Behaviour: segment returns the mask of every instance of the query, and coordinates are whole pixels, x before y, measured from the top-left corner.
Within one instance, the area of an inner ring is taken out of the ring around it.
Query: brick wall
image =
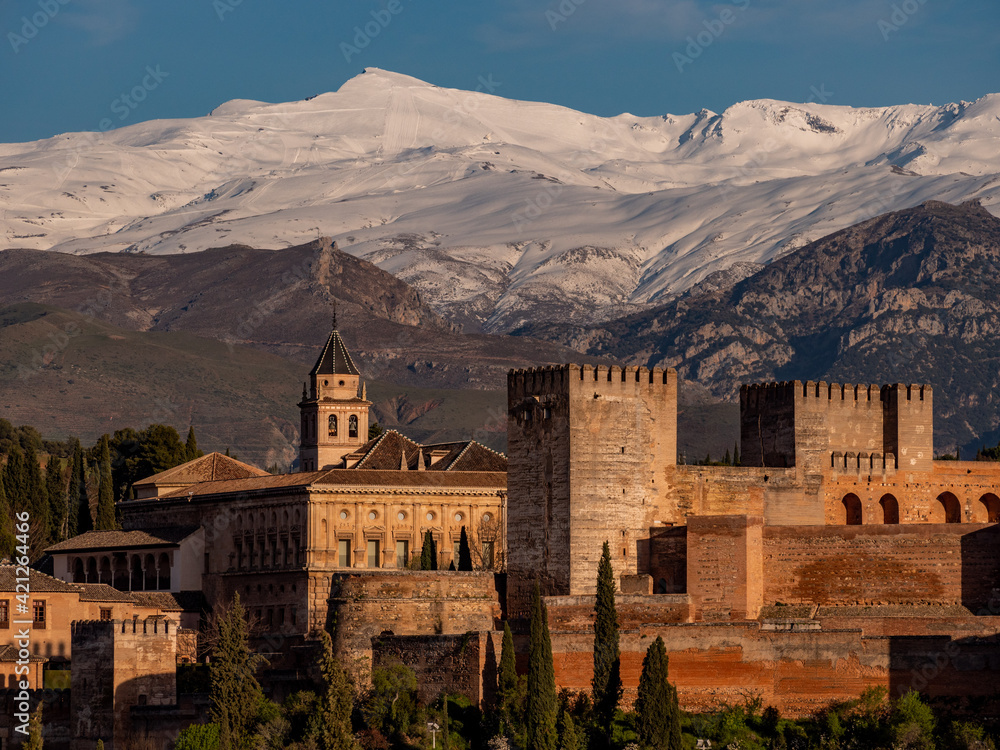
[[[325,577],[330,611],[329,625],[333,630],[335,650],[362,685],[367,681],[372,657],[372,638],[387,631],[395,635],[452,635],[492,630],[501,612],[492,573],[473,572],[391,571],[358,571],[315,576],[315,588],[319,590]]]
[[[707,516],[689,518],[687,540],[688,561],[687,570],[687,591],[691,599],[696,619],[715,620],[756,618],[760,609],[764,589],[761,559],[763,519],[758,516]]]
[[[763,534],[764,602],[856,605],[913,604],[963,605],[976,610],[989,602],[993,588],[1000,582],[1000,557],[995,553],[1000,539],[1000,527],[993,525],[949,524],[873,526],[765,527]]]
[[[494,697],[497,671],[503,633],[495,632],[469,632],[459,635],[393,636],[378,636],[372,639],[372,664],[374,669],[403,663],[415,671],[417,677],[418,699],[429,704],[443,693],[462,694],[478,706]]]

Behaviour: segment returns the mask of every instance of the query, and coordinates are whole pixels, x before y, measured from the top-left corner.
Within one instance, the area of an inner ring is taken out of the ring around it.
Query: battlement
[[[890,392],[897,391],[907,401],[920,401],[929,400],[932,393],[932,386],[925,384],[851,384],[829,383],[822,381],[802,381],[797,380],[752,384],[745,384],[740,388],[741,400],[750,403],[776,403],[789,402],[797,398],[805,400],[812,399],[834,401],[860,401],[871,402],[885,400]]]
[[[105,637],[117,634],[130,634],[169,635],[177,632],[177,625],[168,619],[157,617],[151,617],[144,620],[133,619],[91,620],[74,621],[71,625],[71,633],[73,638],[92,638]]]
[[[571,382],[592,383],[600,390],[600,384],[607,384],[612,387],[622,384],[638,384],[654,386],[669,386],[676,378],[676,371],[672,368],[655,367],[651,369],[639,366],[595,365],[566,364],[562,365],[523,369],[513,369],[508,372],[508,393],[512,396],[525,396],[548,392],[561,392],[568,389]]]

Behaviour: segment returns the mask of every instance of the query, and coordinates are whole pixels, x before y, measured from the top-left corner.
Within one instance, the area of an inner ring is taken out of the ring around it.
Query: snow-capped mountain
[[[709,111],[680,116],[603,118],[548,104],[507,100],[494,94],[444,89],[404,76],[370,68],[334,92],[290,104],[230,101],[203,118],[146,122],[103,133],[74,133],[30,143],[0,145],[0,248],[27,247],[74,253],[105,251],[179,253],[238,243],[259,247],[293,246],[323,236],[409,282],[444,313],[498,331],[554,316],[601,320],[673,296],[713,274],[740,278],[787,251],[875,215],[935,199],[955,203],[975,197],[995,213],[1000,202],[1000,95],[940,107],[908,105],[869,109],[763,100],[738,103],[719,115]]]

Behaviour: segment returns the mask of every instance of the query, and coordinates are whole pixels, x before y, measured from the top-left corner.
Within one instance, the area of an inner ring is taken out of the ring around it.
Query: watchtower
[[[98,740],[103,740],[106,749],[111,750],[131,731],[130,712],[132,706],[176,705],[176,679],[177,623],[160,617],[143,620],[115,620],[79,621],[72,623],[71,710],[72,750],[93,750]]]
[[[545,595],[593,594],[603,542],[608,541],[616,574],[635,573],[646,564],[648,530],[667,483],[667,468],[676,464],[677,378],[674,369],[568,365],[511,371],[508,375],[508,539],[518,540],[508,549],[508,605],[513,611],[526,605],[534,579],[538,579]]]
[[[741,453],[743,466],[800,467],[805,474],[818,475],[836,471],[879,473],[901,470],[931,471],[933,455],[933,393],[930,385],[850,385],[836,383],[791,381],[742,386],[740,395],[741,417]]]

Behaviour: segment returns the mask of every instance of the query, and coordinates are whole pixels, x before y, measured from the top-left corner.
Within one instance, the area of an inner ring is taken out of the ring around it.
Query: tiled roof
[[[370,441],[347,457],[348,463],[355,461],[351,468],[355,470],[400,470],[405,463],[407,470],[418,470],[422,460],[424,469],[434,471],[507,471],[507,457],[473,441],[466,441],[422,446],[394,430],[387,430],[377,438]],[[431,454],[444,452],[435,459]]]
[[[70,584],[32,569],[29,569],[29,588],[31,592],[56,592],[79,593],[79,589]],[[16,566],[0,562],[0,592],[15,592],[17,583],[17,570]]]
[[[320,488],[325,486],[407,488],[447,488],[452,489],[468,488],[472,489],[507,488],[507,472],[464,471],[452,471],[442,472],[422,471],[335,469],[326,472],[323,477],[314,483],[315,487]]]
[[[338,332],[335,328],[331,333],[310,375],[327,374],[360,375],[350,356]]]
[[[14,662],[18,660],[19,656],[19,651],[17,647],[13,645],[0,646],[0,662]],[[47,661],[47,658],[37,655],[33,654],[29,655],[29,662],[43,662]]]
[[[199,483],[163,495],[160,499],[168,498],[173,499],[191,496],[195,497],[214,494],[282,489],[308,486],[316,479],[324,475],[325,471],[316,471],[277,475],[269,475],[251,478]]]
[[[135,483],[136,487],[167,484],[192,484],[205,481],[225,480],[267,475],[267,472],[219,453],[214,452],[146,478]]]
[[[83,583],[71,584],[81,590],[80,601],[105,602],[132,602],[133,600],[129,593],[120,591],[107,584]]]
[[[49,547],[45,552],[52,553],[74,551],[124,549],[154,546],[175,545],[201,528],[197,526],[175,526],[136,531],[90,531]]]
[[[129,592],[130,599],[140,606],[153,607],[170,611],[200,612],[207,609],[207,601],[202,591],[164,592],[134,592]]]

